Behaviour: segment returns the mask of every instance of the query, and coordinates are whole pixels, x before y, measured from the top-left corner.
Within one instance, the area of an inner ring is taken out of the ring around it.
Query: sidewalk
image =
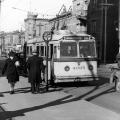
[[[56,90],[51,88],[49,92],[47,92],[39,94],[32,94],[29,92],[29,88],[30,86],[27,81],[27,78],[20,77],[20,83],[19,81],[16,85],[16,93],[12,95],[9,94],[9,86],[5,77],[1,77],[0,80],[0,105],[4,108],[5,112],[0,112],[0,120],[6,120],[9,118],[13,118],[13,120],[120,120],[120,115],[107,109],[101,107],[93,104],[84,100],[76,99],[74,97],[63,92],[59,89],[57,88]]]

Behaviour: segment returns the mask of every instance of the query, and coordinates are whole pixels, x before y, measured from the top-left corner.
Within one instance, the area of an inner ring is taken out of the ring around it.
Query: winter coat
[[[28,81],[31,83],[41,83],[42,82],[41,73],[42,72],[44,72],[43,58],[41,57],[36,56],[38,55],[33,55],[32,57],[28,58],[27,62],[28,74]]]
[[[15,59],[11,60],[9,57],[8,59],[6,59],[4,66],[2,70],[2,74],[6,73],[8,81],[8,83],[15,82],[19,81],[19,76],[17,70],[17,68],[15,64],[16,60]]]

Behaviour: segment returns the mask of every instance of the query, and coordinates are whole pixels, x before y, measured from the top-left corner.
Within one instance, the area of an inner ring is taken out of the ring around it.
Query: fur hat
[[[35,49],[34,51],[33,49],[32,54],[37,54],[38,53]]]

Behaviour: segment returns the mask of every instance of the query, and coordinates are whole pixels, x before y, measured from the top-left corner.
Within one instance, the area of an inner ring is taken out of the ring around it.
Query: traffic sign
[[[51,31],[45,31],[43,34],[43,40],[47,42],[48,41],[52,40],[52,35]]]

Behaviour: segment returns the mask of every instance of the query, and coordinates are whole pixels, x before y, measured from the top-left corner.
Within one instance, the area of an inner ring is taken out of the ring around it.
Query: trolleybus
[[[59,30],[53,34],[52,39],[49,43],[48,50],[49,50],[48,61],[48,79],[50,82],[51,83],[68,82],[81,81],[85,81],[98,80],[97,69],[97,60],[96,47],[95,38],[90,35],[84,33],[80,34],[74,34],[69,31],[65,30]],[[40,41],[33,44],[31,43],[29,44],[28,42],[27,46],[28,48],[27,49],[29,56],[32,51],[32,49],[36,47],[37,50],[40,56],[42,56],[44,59],[45,61],[46,57],[46,45],[44,41]]]

